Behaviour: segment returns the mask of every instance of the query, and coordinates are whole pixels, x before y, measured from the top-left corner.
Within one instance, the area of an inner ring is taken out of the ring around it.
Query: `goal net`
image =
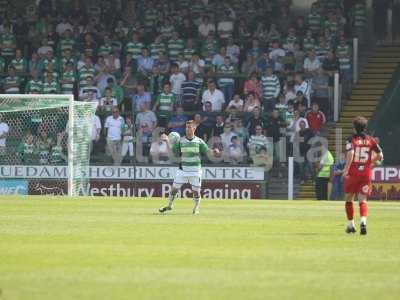
[[[73,95],[0,95],[0,179],[3,189],[9,187],[24,189],[23,194],[47,194],[76,196],[84,193],[89,182],[89,172],[90,148],[92,124],[95,108],[91,103],[73,101]]]

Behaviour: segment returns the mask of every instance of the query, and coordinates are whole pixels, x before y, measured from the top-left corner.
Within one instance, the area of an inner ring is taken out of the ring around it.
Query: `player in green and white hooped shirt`
[[[179,141],[171,146],[168,140],[167,145],[171,147],[173,154],[180,158],[179,168],[175,176],[171,192],[169,198],[168,205],[159,209],[160,214],[166,212],[172,209],[175,198],[182,185],[186,183],[190,183],[192,188],[193,198],[194,203],[193,214],[199,214],[201,182],[201,156],[206,154],[210,151],[206,143],[195,135],[196,126],[193,120],[186,122],[186,137],[181,137]],[[219,149],[212,149],[215,155],[219,154]]]

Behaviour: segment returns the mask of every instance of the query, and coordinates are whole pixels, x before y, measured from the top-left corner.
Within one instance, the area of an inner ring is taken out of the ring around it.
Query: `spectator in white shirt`
[[[295,87],[294,87],[296,95],[297,95],[299,91],[302,92],[303,95],[307,100],[308,105],[310,101],[311,88],[311,84],[310,86],[309,82],[305,81],[302,74],[299,73],[295,75]]]
[[[98,115],[97,114],[93,116],[92,123],[92,132],[91,136],[90,153],[91,153],[93,149],[93,145],[99,141],[100,139],[100,135],[102,127],[100,119]]]
[[[122,133],[122,126],[124,123],[124,119],[120,116],[118,107],[114,107],[112,111],[112,115],[108,117],[105,122],[105,126],[104,126],[107,130],[107,136],[106,134],[108,152],[111,156],[113,160],[114,165],[120,165],[122,160],[121,151],[122,143],[121,145]]]
[[[66,30],[70,30],[71,32],[73,31],[73,27],[69,22],[65,16],[63,16],[61,21],[56,27],[56,31],[59,36],[62,36]]]
[[[204,91],[203,95],[202,96],[203,110],[204,108],[204,104],[207,102],[211,102],[212,106],[212,111],[215,112],[219,112],[223,111],[225,105],[225,101],[224,94],[218,89],[216,87],[215,81],[211,79],[209,79],[207,85],[208,83],[208,89]]]
[[[282,58],[286,55],[285,51],[281,48],[280,47],[278,42],[273,42],[272,44],[272,48],[269,54],[269,58],[273,60],[275,62],[275,66],[274,71],[282,71],[283,69]]]
[[[6,154],[6,139],[8,135],[9,131],[9,127],[7,123],[6,123],[1,119],[3,118],[0,114],[0,157]]]
[[[226,53],[230,58],[233,64],[238,64],[239,60],[240,53],[240,49],[238,45],[234,44],[234,41],[232,37],[231,36],[228,40],[228,43],[226,49]]]
[[[229,122],[225,122],[223,130],[223,132],[220,136],[224,151],[224,154],[227,154],[230,146],[232,137],[237,135],[232,131],[232,124]]]
[[[166,134],[162,132],[157,140],[152,142],[150,149],[150,153],[152,160],[153,163],[158,164],[167,164],[171,163],[171,161],[169,157],[169,150],[167,142],[168,138]]]
[[[214,33],[216,31],[215,29],[215,25],[210,23],[210,19],[208,16],[204,16],[203,19],[202,23],[199,25],[198,30],[200,37],[206,38],[210,33]]]
[[[230,143],[228,151],[228,155],[227,160],[232,163],[235,164],[240,163],[242,162],[245,155],[244,156],[244,151],[243,146],[240,139],[236,136],[233,136],[231,139],[231,143]]]
[[[170,79],[170,80],[172,88],[172,92],[177,98],[179,100],[182,93],[181,88],[182,83],[186,80],[186,76],[181,72],[180,72],[178,64],[175,63],[171,65],[172,76],[171,74]]]
[[[235,94],[233,98],[229,103],[225,111],[231,113],[244,111],[243,110],[244,101],[241,99],[239,94]]]
[[[308,56],[304,61],[304,66],[303,66],[306,76],[310,78],[318,74],[318,70],[321,66],[321,63],[319,59],[318,59],[316,55],[315,50],[311,50],[310,52],[309,50]]]
[[[227,39],[230,37],[231,37],[234,27],[234,26],[233,22],[229,16],[229,13],[227,13],[225,17],[219,22],[217,28],[218,34],[221,39]]]

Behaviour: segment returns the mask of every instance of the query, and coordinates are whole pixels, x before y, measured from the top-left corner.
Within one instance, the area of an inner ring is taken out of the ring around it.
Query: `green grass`
[[[192,201],[185,200],[177,201],[175,210],[167,215],[156,215],[156,209],[166,202],[156,199],[138,199],[134,200],[101,198],[74,200],[63,198],[4,198],[0,199],[0,300],[94,299],[165,300],[190,299],[368,299],[400,299],[400,203],[370,203],[369,236],[349,235],[344,234],[345,222],[343,202],[238,201],[203,201],[201,215],[191,216]]]

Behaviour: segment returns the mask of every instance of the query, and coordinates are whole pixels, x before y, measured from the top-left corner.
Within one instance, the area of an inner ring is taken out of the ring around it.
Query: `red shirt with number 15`
[[[346,151],[354,150],[354,154],[352,162],[349,171],[349,176],[353,176],[366,177],[371,178],[373,165],[372,157],[373,152],[379,153],[382,151],[379,145],[374,138],[368,135],[364,134],[356,134],[347,140],[346,147]]]

